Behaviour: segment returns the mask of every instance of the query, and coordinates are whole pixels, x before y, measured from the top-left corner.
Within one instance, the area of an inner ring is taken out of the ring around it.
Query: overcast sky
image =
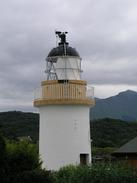
[[[32,103],[33,97],[33,89],[40,85],[40,81],[45,79],[46,77],[44,73],[45,67],[45,58],[52,47],[56,46],[55,30],[68,31],[69,33],[67,38],[71,46],[76,48],[82,58],[83,79],[86,79],[89,83],[95,87],[95,94],[97,97],[104,98],[114,95],[121,91],[129,89],[137,91],[137,0],[48,0],[0,0],[0,82],[0,111],[9,110],[16,110],[33,111]]]

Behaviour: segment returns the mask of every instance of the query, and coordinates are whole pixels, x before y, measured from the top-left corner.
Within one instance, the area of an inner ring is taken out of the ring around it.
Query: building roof
[[[137,137],[135,137],[135,138],[128,142],[122,146],[116,151],[115,150],[114,154],[117,153],[137,153]]]
[[[62,56],[66,55],[67,56],[75,56],[80,57],[79,54],[76,50],[76,49],[71,47],[66,44],[62,45],[64,44],[60,44],[59,46],[52,49],[49,53],[47,57]]]

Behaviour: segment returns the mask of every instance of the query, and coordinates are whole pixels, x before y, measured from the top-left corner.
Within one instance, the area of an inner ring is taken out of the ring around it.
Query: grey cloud
[[[83,79],[87,79],[90,83],[97,84],[129,84],[136,85],[137,81],[136,77],[137,73],[136,69],[137,67],[137,34],[136,36],[137,28],[136,24],[137,12],[137,2],[134,0],[105,0],[101,1],[91,0],[79,0],[74,1],[70,0],[65,1],[61,0],[54,0],[48,1],[42,0],[36,1],[12,0],[10,1],[6,0],[1,3],[0,11],[1,13],[0,20],[1,24],[0,35],[0,88],[1,108],[7,103],[6,109],[8,109],[8,102],[10,110],[14,106],[13,108],[21,106],[24,110],[32,107],[31,102],[33,98],[32,94],[35,87],[40,84],[40,81],[46,78],[44,73],[45,67],[45,58],[51,48],[56,45],[56,39],[54,33],[55,29],[69,31],[68,40],[71,46],[77,49],[83,59]]]

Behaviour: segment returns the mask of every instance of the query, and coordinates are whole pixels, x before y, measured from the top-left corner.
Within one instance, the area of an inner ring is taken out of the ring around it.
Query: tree
[[[39,169],[41,165],[41,163],[39,159],[38,150],[37,146],[34,144],[29,143],[27,140],[23,140],[23,141],[11,143],[7,144],[7,159],[9,167],[9,171],[13,173],[14,175],[14,172],[19,173],[23,171],[28,171],[36,169]]]

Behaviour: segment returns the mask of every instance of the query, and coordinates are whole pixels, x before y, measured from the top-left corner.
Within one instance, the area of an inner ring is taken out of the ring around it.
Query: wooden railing
[[[50,99],[56,100],[57,99],[84,99],[82,100],[90,98],[93,99],[94,97],[94,88],[88,85],[84,85],[71,83],[56,83],[54,84],[48,84],[44,85],[39,88],[36,89],[34,93],[34,100],[45,99],[49,100]]]

